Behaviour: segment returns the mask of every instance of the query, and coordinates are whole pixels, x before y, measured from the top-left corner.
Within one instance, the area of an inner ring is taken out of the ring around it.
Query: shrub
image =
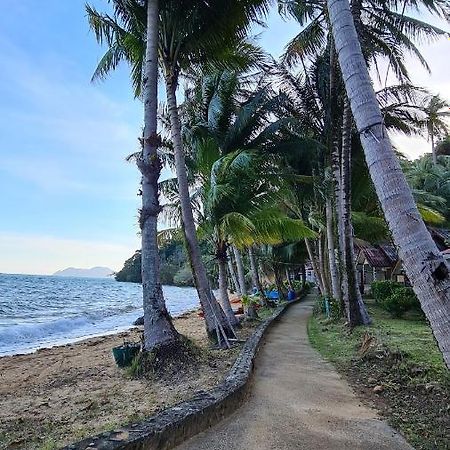
[[[380,302],[381,307],[390,313],[393,317],[397,318],[401,318],[405,312],[417,306],[418,301],[412,289],[408,287],[400,287],[396,287],[391,294]]]
[[[326,307],[326,303],[328,300],[329,308],[329,319],[336,321],[340,319],[342,315],[342,311],[341,306],[339,301],[334,298],[330,296],[321,296],[317,299],[313,309],[313,316],[325,315],[327,314]]]
[[[388,298],[396,289],[404,287],[402,284],[394,281],[374,281],[371,285],[371,291],[372,295],[377,302],[381,302]]]

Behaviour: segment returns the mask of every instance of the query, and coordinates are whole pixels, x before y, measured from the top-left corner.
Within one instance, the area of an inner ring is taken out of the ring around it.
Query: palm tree
[[[188,167],[196,167],[198,180],[204,193],[204,220],[210,227],[210,236],[214,236],[217,258],[221,274],[226,274],[227,249],[231,246],[236,262],[241,293],[246,293],[245,277],[240,250],[244,247],[249,248],[252,273],[255,283],[261,291],[256,262],[251,247],[253,243],[270,243],[293,238],[292,231],[297,228],[298,236],[304,237],[307,230],[301,222],[290,219],[274,207],[277,201],[274,195],[280,195],[283,188],[282,175],[285,170],[279,166],[278,147],[283,142],[275,136],[280,132],[282,123],[271,120],[272,111],[280,100],[266,87],[262,86],[251,92],[244,90],[246,75],[239,72],[222,71],[197,79],[189,93],[189,100],[183,104],[183,110],[188,117],[184,129],[187,153],[194,163],[188,162]],[[223,287],[221,296],[226,302],[227,294]],[[227,286],[223,279],[221,286]]]
[[[428,138],[431,142],[432,158],[435,165],[437,164],[437,157],[435,145],[435,139],[443,138],[448,134],[450,129],[448,123],[443,119],[446,117],[450,117],[450,106],[448,102],[444,100],[438,95],[434,95],[425,99],[424,102],[423,110],[426,116],[425,122]]]
[[[408,185],[395,155],[384,125],[382,116],[362,52],[348,0],[327,0],[328,11],[340,67],[353,114],[364,150],[368,168],[387,222],[413,288],[430,323],[435,337],[442,352],[447,365],[450,369],[450,285],[449,268],[430,236],[421,218]]]
[[[132,156],[136,161],[137,166],[142,175],[142,208],[140,212],[140,221],[142,245],[141,260],[141,267],[143,294],[144,324],[144,344],[145,350],[150,351],[157,346],[173,345],[179,343],[179,336],[173,325],[166,308],[160,281],[157,236],[157,222],[160,209],[158,187],[158,179],[161,169],[161,162],[157,152],[160,140],[157,130],[157,113],[158,51],[159,9],[158,0],[148,0],[146,6],[139,9],[142,24],[141,47],[141,68],[144,73],[142,84],[144,111],[144,132],[141,140],[142,150]],[[102,76],[105,65],[114,66],[113,50],[110,48],[97,69],[97,76]],[[94,22],[97,26],[95,11],[87,5],[87,10],[90,15],[91,25],[96,32],[98,41],[102,41],[105,31],[95,27]],[[123,20],[124,16],[119,1],[114,4],[115,14]],[[113,22],[107,16],[105,20],[109,25]]]
[[[253,19],[266,12],[268,0],[228,1],[212,0],[207,3],[193,0],[165,0],[160,4],[159,53],[159,61],[165,80],[173,147],[184,230],[189,257],[205,319],[208,335],[214,339],[219,328],[225,335],[235,336],[233,332],[228,326],[225,316],[213,296],[201,257],[190,200],[183,145],[181,138],[181,125],[176,96],[179,78],[183,72],[205,64],[221,64],[233,60],[234,65],[242,63],[242,57],[231,50],[243,41],[249,26]],[[94,78],[103,78],[124,60],[131,65],[131,76],[136,96],[142,93],[142,75],[146,25],[144,5],[138,0],[114,0],[115,10],[114,17],[98,13],[94,8],[87,6],[89,21],[99,43],[105,41],[109,47],[94,73]]]

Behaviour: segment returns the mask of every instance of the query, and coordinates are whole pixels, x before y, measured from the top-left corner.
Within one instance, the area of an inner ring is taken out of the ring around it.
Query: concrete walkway
[[[281,450],[304,449],[313,450],[362,449],[385,450],[411,449],[402,436],[398,434],[385,423],[377,418],[376,412],[361,404],[348,385],[336,372],[331,364],[327,363],[309,344],[306,327],[307,321],[312,309],[313,298],[311,294],[304,302],[292,306],[282,318],[270,330],[257,358],[251,397],[248,402],[229,417],[210,429],[192,438],[176,448],[180,450]]]

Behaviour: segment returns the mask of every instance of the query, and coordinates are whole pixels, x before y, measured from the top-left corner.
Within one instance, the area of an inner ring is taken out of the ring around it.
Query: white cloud
[[[138,237],[128,242],[120,243],[113,243],[83,240],[65,239],[52,236],[47,236],[13,233],[0,233],[0,272],[11,273],[44,274],[50,274],[70,266],[74,267],[89,268],[95,266],[106,266],[114,270],[119,270],[127,258],[140,246]]]

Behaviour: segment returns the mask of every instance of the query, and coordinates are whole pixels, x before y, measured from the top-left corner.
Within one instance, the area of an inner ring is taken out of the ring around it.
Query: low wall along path
[[[311,293],[304,301],[295,302],[277,310],[273,317],[263,322],[245,344],[235,364],[224,381],[211,391],[198,393],[194,398],[166,410],[142,422],[69,445],[66,450],[114,450],[118,449],[135,450],[161,450],[175,448],[179,450],[273,450],[314,449],[409,450],[413,449],[403,438],[384,422],[378,419],[375,411],[362,405],[344,380],[339,377],[332,365],[324,361],[318,353],[310,346],[307,334],[307,320],[311,313],[315,295]]]

